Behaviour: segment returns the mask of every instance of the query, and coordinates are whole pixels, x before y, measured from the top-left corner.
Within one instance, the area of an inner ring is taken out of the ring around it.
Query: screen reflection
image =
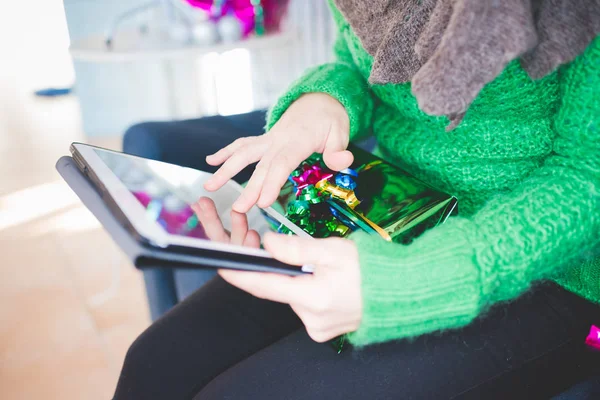
[[[246,214],[232,212],[232,205],[239,195],[239,191],[233,184],[224,186],[215,192],[207,192],[202,185],[212,175],[205,172],[101,149],[94,149],[96,153],[134,196],[144,208],[147,218],[157,223],[169,234],[256,247],[260,247],[260,238],[266,231],[273,230],[279,224],[255,206]]]

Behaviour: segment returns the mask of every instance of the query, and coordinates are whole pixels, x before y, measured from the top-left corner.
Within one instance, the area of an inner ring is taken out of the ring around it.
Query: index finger
[[[215,205],[212,199],[205,197],[201,197],[196,203],[191,206],[197,217],[207,237],[211,240],[224,243],[229,243],[230,239],[224,228],[221,220],[218,215]]]
[[[260,160],[264,152],[264,146],[257,144],[247,146],[232,154],[230,158],[225,161],[221,166],[204,184],[205,189],[212,191],[217,190],[225,184],[247,166]]]
[[[233,142],[217,151],[216,153],[206,156],[206,162],[210,165],[216,166],[221,164],[224,162],[241,147],[248,142],[248,138],[238,138]]]

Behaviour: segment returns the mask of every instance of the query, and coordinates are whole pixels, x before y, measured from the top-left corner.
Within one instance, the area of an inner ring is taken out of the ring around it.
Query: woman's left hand
[[[268,233],[264,239],[265,249],[275,258],[286,263],[299,266],[306,265],[315,266],[313,275],[289,276],[272,273],[247,272],[228,270],[219,270],[219,274],[229,283],[258,297],[278,302],[289,304],[303,322],[310,337],[317,342],[324,342],[343,334],[354,331],[359,327],[362,317],[362,304],[360,272],[358,254],[355,244],[351,241],[339,238],[317,239],[302,238],[294,236]]]

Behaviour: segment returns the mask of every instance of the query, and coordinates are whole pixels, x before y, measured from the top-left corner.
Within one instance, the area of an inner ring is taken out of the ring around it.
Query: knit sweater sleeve
[[[456,217],[428,232],[407,246],[391,244],[363,234],[354,237],[359,250],[364,314],[360,328],[348,336],[355,345],[360,345],[419,335],[433,331],[460,327],[467,324],[493,303],[512,299],[527,290],[533,281],[552,277],[600,246],[600,125],[600,36],[577,59],[561,69],[562,100],[555,121],[556,137],[552,154],[541,167],[510,193],[499,195],[488,202],[483,208],[470,218]]]
[[[266,129],[270,130],[292,103],[304,94],[317,92],[327,94],[335,98],[344,106],[349,117],[350,127],[350,139],[354,140],[368,134],[371,123],[371,118],[373,110],[373,96],[367,81],[356,66],[347,45],[345,37],[349,28],[338,10],[332,5],[330,0],[330,7],[338,29],[337,36],[334,46],[334,61],[311,68],[304,73],[302,77],[295,81],[283,96],[281,96],[269,112]]]

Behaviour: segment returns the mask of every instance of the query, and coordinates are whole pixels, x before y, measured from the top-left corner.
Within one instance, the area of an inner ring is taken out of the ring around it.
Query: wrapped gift
[[[318,153],[305,160],[290,176],[287,183],[283,186],[278,202],[286,209],[286,218],[291,222],[312,236],[318,238],[335,236],[344,237],[355,231],[363,231],[397,243],[407,243],[427,229],[444,222],[457,209],[457,201],[455,197],[437,190],[400,169],[369,153],[352,146],[349,150],[354,154],[354,161],[350,168],[337,172],[328,169]],[[279,232],[292,234],[287,227],[280,225]]]

